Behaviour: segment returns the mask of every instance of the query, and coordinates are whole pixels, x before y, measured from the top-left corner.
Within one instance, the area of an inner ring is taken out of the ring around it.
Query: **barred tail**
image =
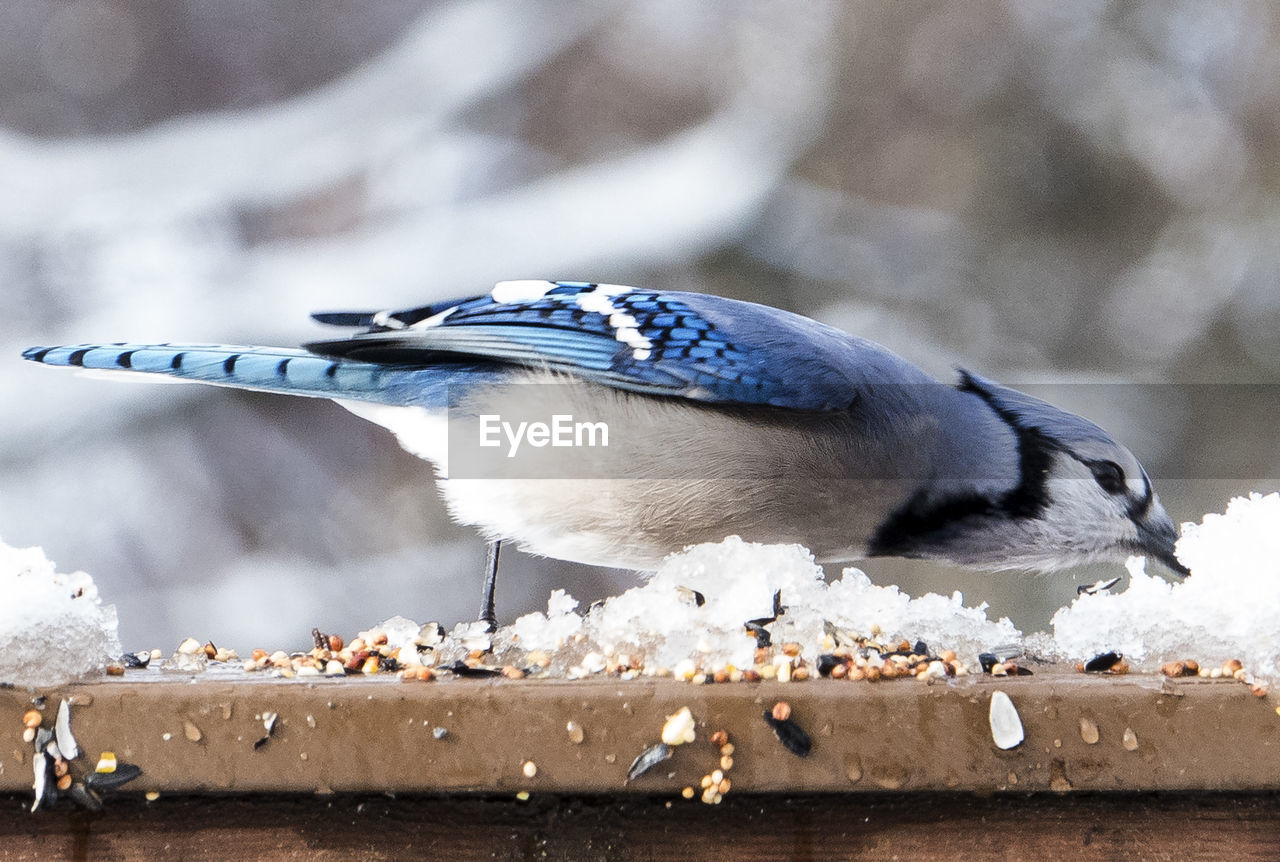
[[[426,369],[401,368],[353,360],[325,358],[300,349],[217,345],[152,345],[117,343],[28,348],[22,358],[48,365],[146,373],[230,387],[314,397],[340,398],[394,403],[405,397],[406,384],[417,383],[417,388],[444,381],[441,373]]]

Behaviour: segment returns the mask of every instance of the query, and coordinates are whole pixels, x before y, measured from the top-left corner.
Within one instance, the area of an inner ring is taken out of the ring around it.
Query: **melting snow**
[[[721,542],[696,546],[669,557],[649,581],[578,614],[576,601],[562,591],[553,592],[547,613],[529,614],[497,633],[494,642],[535,649],[564,654],[573,663],[591,651],[611,655],[644,653],[646,667],[673,667],[690,660],[707,669],[732,665],[743,669],[752,666],[756,643],[743,626],[748,620],[772,618],[776,592],[785,611],[766,626],[774,643],[797,642],[809,662],[831,649],[824,641],[828,625],[864,635],[879,631],[886,641],[923,639],[932,647],[954,649],[968,661],[994,644],[1018,641],[1020,634],[1007,619],[989,620],[985,604],[966,608],[958,591],[949,598],[930,593],[914,600],[894,587],[876,587],[859,569],[845,568],[842,578],[828,585],[810,553],[798,545],[762,545],[731,537]]]
[[[1178,557],[1194,574],[1178,584],[1145,573],[1145,559],[1134,557],[1128,561],[1129,587],[1122,592],[1081,596],[1053,616],[1054,637],[1059,648],[1072,659],[1083,659],[1105,650],[1121,651],[1139,669],[1152,670],[1165,661],[1193,658],[1203,666],[1236,657],[1256,676],[1274,679],[1280,675],[1280,493],[1232,499],[1224,514],[1206,514],[1200,524],[1186,524],[1177,546]]]
[[[0,542],[0,658],[0,681],[33,686],[58,684],[104,668],[110,656],[120,656],[115,606],[103,606],[92,578],[84,573],[60,574],[39,547],[17,549]]]

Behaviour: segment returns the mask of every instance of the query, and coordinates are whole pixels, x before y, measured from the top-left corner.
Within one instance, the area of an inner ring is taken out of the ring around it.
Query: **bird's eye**
[[[1098,461],[1090,463],[1090,469],[1099,486],[1105,491],[1112,494],[1119,494],[1125,492],[1126,486],[1124,472],[1116,463],[1109,461]]]

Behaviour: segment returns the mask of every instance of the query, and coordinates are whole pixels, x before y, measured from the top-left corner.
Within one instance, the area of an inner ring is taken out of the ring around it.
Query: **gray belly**
[[[748,541],[803,544],[824,562],[860,558],[874,530],[920,481],[921,457],[935,429],[903,426],[892,437],[918,434],[923,446],[880,446],[884,433],[870,433],[850,414],[808,414],[771,408],[721,407],[634,394],[593,384],[540,382],[473,391],[449,412],[448,476],[440,485],[453,517],[478,528],[488,537],[511,541],[533,553],[598,565],[640,569],[653,569],[666,555],[690,545],[737,535]]]

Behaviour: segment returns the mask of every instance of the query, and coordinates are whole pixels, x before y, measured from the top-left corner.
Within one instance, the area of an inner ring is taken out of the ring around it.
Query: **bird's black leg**
[[[479,617],[480,621],[486,624],[487,631],[491,633],[497,630],[495,607],[496,574],[498,569],[501,540],[496,540],[488,543],[485,577],[483,586],[481,607]]]

